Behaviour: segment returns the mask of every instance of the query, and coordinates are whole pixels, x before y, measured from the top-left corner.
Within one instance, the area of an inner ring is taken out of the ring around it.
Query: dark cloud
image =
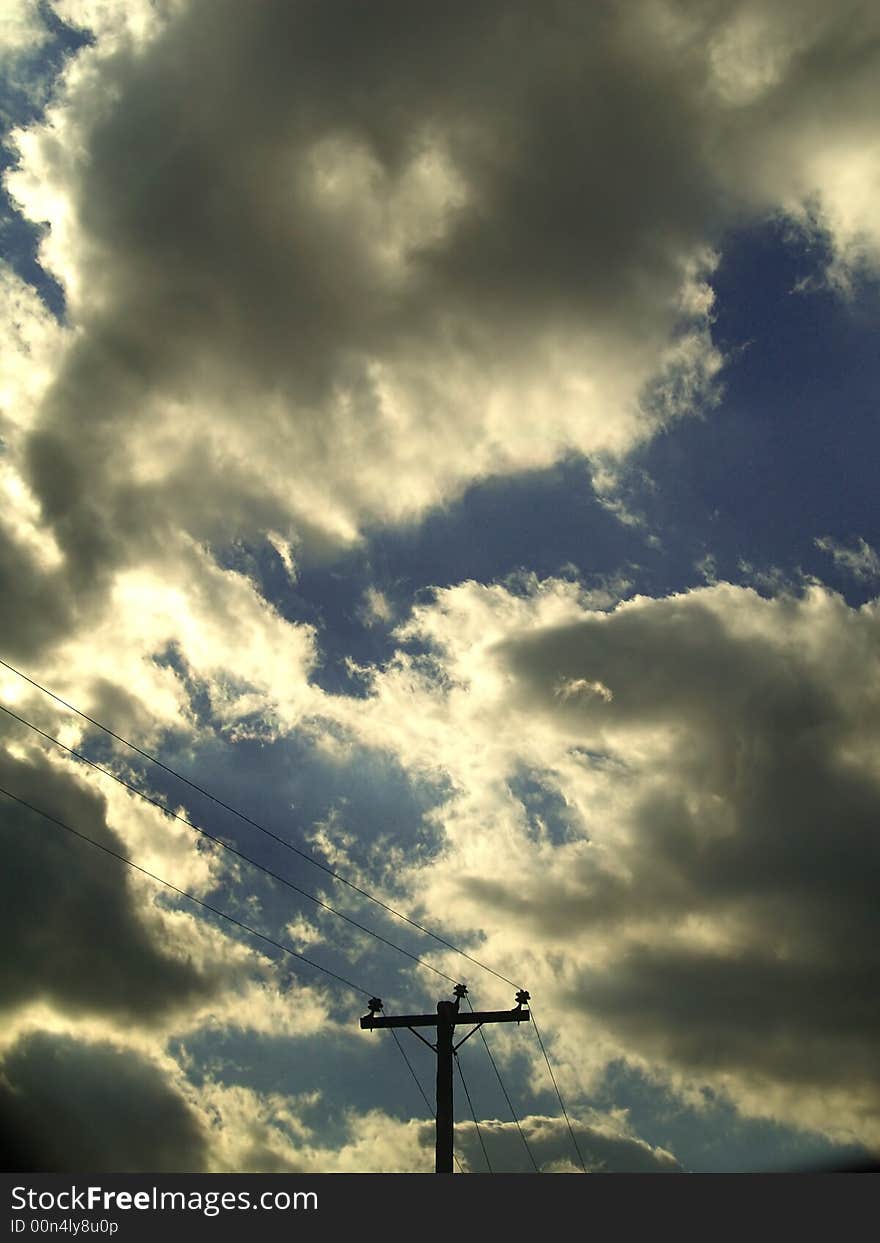
[[[624,452],[665,420],[702,404],[718,361],[708,342],[708,303],[692,287],[727,227],[754,213],[819,200],[845,251],[851,240],[832,199],[845,180],[854,204],[865,179],[842,176],[876,112],[876,20],[863,5],[807,6],[675,2],[611,6],[453,3],[431,11],[395,0],[375,5],[195,0],[167,8],[151,41],[124,37],[82,52],[50,125],[33,134],[11,185],[27,213],[53,215],[44,258],[66,284],[74,337],[57,365],[34,426],[10,444],[65,558],[63,572],[16,596],[13,627],[49,644],[69,625],[85,626],[104,607],[114,571],[175,548],[184,534],[213,542],[273,530],[292,531],[311,555],[354,541],[366,522],[412,520],[476,479],[550,463],[573,450],[597,457]],[[678,354],[671,346],[682,320],[696,333]],[[90,19],[73,1],[63,11],[74,22]]]
[[[39,1033],[22,1038],[7,1052],[0,1067],[0,1121],[4,1168],[8,1172],[201,1172],[207,1167],[208,1149],[204,1120],[157,1066],[130,1050],[103,1043],[87,1043],[64,1036]]]
[[[4,796],[0,800],[0,826],[4,858],[0,896],[6,918],[0,1003],[7,1011],[29,1001],[46,1000],[69,1014],[102,1014],[148,1026],[176,1010],[208,996],[218,983],[216,973],[198,968],[189,959],[162,946],[160,928],[132,888],[128,869]],[[107,824],[103,799],[43,760],[22,761],[0,751],[0,786],[119,854],[127,855],[125,843]]]
[[[776,1082],[869,1086],[875,1110],[880,1020],[876,986],[880,964],[880,930],[875,881],[880,865],[876,820],[880,803],[880,779],[871,757],[880,729],[877,670],[877,617],[873,607],[851,612],[842,600],[817,590],[802,599],[763,600],[753,593],[724,586],[666,600],[641,600],[571,626],[548,628],[498,646],[499,661],[514,677],[512,699],[519,708],[557,722],[564,738],[619,761],[622,839],[607,847],[601,825],[595,830],[600,849],[569,868],[562,886],[536,877],[514,893],[501,883],[474,879],[468,887],[482,899],[519,914],[555,943],[588,929],[621,938],[607,969],[579,968],[569,1002],[607,1023],[628,1048],[647,1050],[692,1070],[722,1067],[769,1075]],[[700,927],[715,934],[715,943],[700,943]],[[610,698],[591,691],[596,683],[608,688]]]
[[[720,210],[713,174],[696,158],[704,113],[692,81],[701,74],[698,48],[664,50],[617,15],[575,5],[451,5],[431,14],[407,4],[208,4],[195,0],[145,48],[123,44],[67,96],[62,120],[87,155],[73,165],[58,144],[44,143],[42,176],[58,183],[76,221],[69,307],[80,329],[24,449],[27,473],[81,595],[99,590],[102,572],[181,527],[201,537],[293,524],[315,538],[327,522],[296,473],[317,469],[338,509],[352,520],[388,512],[387,470],[404,470],[418,511],[475,474],[485,473],[531,464],[531,455],[486,428],[488,393],[473,391],[463,404],[445,392],[453,373],[488,375],[490,387],[544,367],[559,349],[647,362],[644,378],[655,368],[679,316],[678,289]],[[601,423],[630,417],[602,407],[573,427],[549,428],[549,441],[606,442]],[[293,476],[283,495],[266,483],[267,440]],[[389,417],[376,365],[402,385],[402,414]],[[145,480],[131,467],[146,456],[162,464]]]
[[[64,573],[40,570],[34,563],[32,555],[16,541],[10,532],[0,527],[0,627],[4,636],[4,651],[9,658],[28,662],[69,632],[77,617],[77,610],[68,579]]]
[[[632,943],[607,973],[583,968],[568,994],[569,1003],[607,1026],[623,1047],[671,1064],[695,1076],[717,1072],[760,1076],[765,1082],[806,1090],[829,1088],[862,1096],[865,1115],[877,1117],[876,1085],[880,1076],[880,1008],[876,1002],[877,956],[867,944],[852,962],[842,955],[829,964],[811,962],[796,948],[787,960],[779,954],[779,921],[766,932],[766,949],[752,948],[731,955],[648,943]],[[780,896],[781,918],[788,902]]]

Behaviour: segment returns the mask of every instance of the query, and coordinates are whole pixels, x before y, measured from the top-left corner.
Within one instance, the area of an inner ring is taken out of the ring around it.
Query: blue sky
[[[358,1031],[362,1001],[311,969],[96,857],[81,843],[49,846],[49,813],[402,1010],[429,1008],[463,977],[477,1006],[512,1006],[511,988],[327,875],[328,867],[528,988],[589,1169],[778,1170],[867,1159],[880,1144],[876,1070],[876,913],[866,879],[875,865],[878,551],[875,491],[878,289],[873,16],[859,6],[649,3],[599,16],[560,2],[538,22],[527,4],[442,13],[426,42],[427,10],[384,5],[370,29],[348,5],[268,5],[258,13],[191,0],[105,13],[82,0],[19,4],[5,46],[3,482],[1,658],[319,861],[320,871],[3,671],[0,702],[325,903],[435,966],[446,980],[187,831],[13,722],[3,724],[1,786],[39,809],[3,806],[12,883],[42,886],[31,910],[16,905],[16,981],[4,996],[5,1127],[19,1162],[74,1170],[77,1130],[89,1127],[93,1169],[379,1170],[432,1168],[431,1119],[390,1036]],[[542,1171],[580,1168],[533,1031],[490,1033],[505,1084]],[[485,1050],[475,1038],[461,1060],[496,1169],[532,1168]],[[458,1153],[465,1171],[485,1160],[460,1091]],[[430,1097],[433,1058],[408,1034],[407,1052]],[[127,1056],[128,1094],[107,1092]]]

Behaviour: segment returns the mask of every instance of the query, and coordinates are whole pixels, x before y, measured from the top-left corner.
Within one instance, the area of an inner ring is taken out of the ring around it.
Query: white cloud
[[[402,635],[429,641],[433,654],[427,662],[402,655],[374,675],[371,698],[338,713],[360,737],[388,747],[412,771],[443,772],[453,793],[434,813],[445,847],[430,864],[409,873],[409,884],[431,923],[453,924],[480,959],[528,985],[539,1006],[551,1009],[564,1080],[575,1095],[596,1081],[607,1062],[622,1057],[676,1089],[707,1083],[728,1094],[744,1111],[870,1143],[880,1140],[880,1108],[870,1070],[877,1033],[863,1003],[876,945],[876,904],[868,881],[880,769],[875,761],[880,714],[876,605],[854,610],[822,587],[770,600],[724,582],[665,599],[635,598],[607,611],[591,609],[570,584],[549,580],[525,597],[470,584],[438,593],[436,603],[419,607]],[[535,831],[514,782],[524,770],[565,808],[564,836]],[[821,1121],[822,1102],[834,1097],[835,1116]]]
[[[394,611],[393,606],[385,593],[373,586],[369,586],[365,592],[360,611],[360,615],[365,625],[373,626],[379,623],[386,624],[392,620]]]
[[[847,547],[829,536],[815,538],[814,543],[819,549],[830,554],[835,564],[852,574],[857,580],[871,582],[880,579],[880,558],[875,550],[862,538],[857,539],[855,548]]]
[[[3,20],[0,26],[0,61],[7,70],[7,59],[25,51],[29,51],[42,45],[47,36],[47,30],[41,16],[38,0],[6,0],[4,7]]]

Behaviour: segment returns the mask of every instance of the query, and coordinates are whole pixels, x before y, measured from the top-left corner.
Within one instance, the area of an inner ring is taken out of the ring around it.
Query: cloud
[[[218,972],[199,968],[178,949],[164,946],[156,922],[120,863],[106,859],[20,805],[3,798],[2,814],[4,846],[3,901],[9,916],[1,1003],[6,1011],[32,1001],[50,1001],[64,1012],[101,1012],[149,1027],[167,1011],[186,1007],[218,986]],[[119,854],[125,854],[124,844],[107,822],[102,797],[41,759],[20,760],[0,751],[0,779],[5,788]]]
[[[583,64],[558,63],[567,35],[550,23],[533,30],[527,13],[451,11],[437,20],[439,47],[424,39],[421,15],[393,6],[367,19],[355,5],[344,23],[315,6],[195,5],[177,7],[151,37],[116,39],[80,53],[45,124],[18,135],[22,164],[8,182],[29,217],[50,222],[42,258],[65,287],[72,334],[20,460],[81,591],[97,572],[165,539],[170,518],[197,539],[222,539],[246,530],[293,532],[308,549],[355,540],[364,522],[410,520],[489,474],[546,465],[570,450],[616,454],[644,438],[662,415],[639,404],[641,387],[653,376],[690,377],[682,410],[710,381],[719,364],[706,334],[709,304],[702,278],[711,263],[701,231],[679,220],[671,156],[682,172],[686,143],[665,154],[645,125],[644,100],[621,97],[617,137],[598,126],[583,134],[583,118],[617,79],[615,34],[600,28]],[[517,72],[495,99],[485,91],[486,69],[508,45],[533,39],[529,90]],[[695,112],[675,91],[662,127],[696,123]],[[383,23],[407,49],[389,60]],[[665,67],[643,91],[669,92]],[[650,196],[640,192],[645,165],[654,170]],[[455,59],[457,80],[450,80],[442,51]],[[192,75],[198,75],[200,107],[192,107]],[[548,128],[559,130],[552,148],[542,138]],[[257,64],[263,87],[251,90]]]
[[[168,1058],[146,1056],[109,1041],[81,1041],[62,1034],[35,1033],[21,1039],[6,1051],[0,1070],[0,1138],[6,1171],[44,1169],[60,1172],[301,1172],[429,1172],[433,1169],[434,1128],[431,1122],[396,1118],[380,1111],[347,1112],[337,1144],[327,1144],[317,1128],[324,1108],[319,1092],[294,1097],[206,1080],[195,1088]],[[526,1115],[519,1126],[490,1119],[479,1122],[494,1171],[532,1169],[523,1147],[523,1133],[538,1166],[545,1172],[581,1172],[572,1165],[573,1145],[562,1119]],[[680,1167],[670,1153],[646,1144],[631,1133],[623,1116],[594,1114],[586,1121],[573,1120],[578,1146],[590,1172],[676,1172]],[[481,1172],[486,1166],[474,1124],[458,1122],[455,1137],[456,1151],[465,1172]]]
[[[121,1041],[141,1053],[155,1053],[167,1040],[211,1028],[305,1037],[319,1028],[329,1032],[334,1024],[321,988],[289,978],[288,963],[277,964],[251,942],[234,939],[226,925],[211,927],[190,904],[168,905],[169,891],[148,877],[98,852],[23,804],[3,796],[0,820],[6,862],[2,897],[10,918],[0,1003],[5,1015],[2,1047],[38,1030]],[[4,717],[0,770],[0,784],[24,802],[190,894],[238,914],[240,866],[180,821],[171,820],[102,774],[73,763],[62,752],[46,753],[34,736]],[[259,916],[256,926],[272,931]]]
[[[672,1154],[661,1148],[654,1148],[631,1133],[623,1116],[593,1114],[587,1119],[573,1118],[572,1126],[576,1148],[566,1122],[560,1118],[537,1115],[521,1118],[519,1128],[515,1123],[489,1119],[478,1120],[483,1144],[473,1123],[457,1124],[456,1129],[456,1147],[469,1173],[486,1173],[487,1156],[493,1172],[533,1172],[530,1154],[541,1173],[582,1173],[581,1156],[587,1173],[666,1173],[681,1172],[681,1168]]]
[[[282,1112],[270,1095],[249,1092],[247,1126],[234,1091],[209,1082],[197,1090],[188,1077],[187,1041],[234,1034],[300,1041],[320,1032],[325,1043],[341,1029],[325,993],[239,940],[197,918],[190,906],[167,906],[168,891],[63,832],[47,820],[3,796],[0,818],[5,863],[0,898],[8,918],[0,999],[4,1028],[0,1047],[0,1137],[6,1169],[95,1170],[185,1170],[297,1168],[289,1135],[296,1132],[298,1101],[284,1100]],[[235,871],[221,867],[226,857],[197,848],[195,835],[134,799],[109,780],[42,753],[29,734],[16,726],[4,735],[0,758],[0,785],[94,840],[221,906],[236,910]],[[210,891],[228,883],[231,895],[217,900]],[[244,1144],[263,1118],[258,1144]]]
[[[42,229],[41,262],[65,290],[63,323],[7,268],[0,269],[4,350],[0,365],[0,609],[5,655],[136,742],[159,742],[172,729],[196,744],[215,726],[236,737],[308,730],[344,761],[348,738],[393,752],[408,770],[452,791],[427,818],[444,842],[436,857],[389,855],[396,877],[431,920],[454,926],[489,958],[539,981],[551,1004],[565,1079],[579,1092],[616,1051],[688,1091],[701,1078],[718,1084],[745,1109],[827,1129],[819,1101],[835,1100],[835,1126],[877,1136],[871,1065],[877,1015],[864,997],[876,935],[869,881],[876,786],[873,610],[852,611],[823,591],[768,601],[721,584],[684,596],[616,604],[573,583],[459,584],[416,609],[365,702],[330,697],[313,686],[321,634],[267,604],[256,581],[223,566],[222,547],[240,538],[271,543],[292,582],[300,564],[357,543],[374,526],[416,522],[475,482],[584,454],[603,502],[625,522],[642,522],[620,497],[619,461],[673,420],[713,406],[723,359],[712,340],[712,274],[729,228],[778,212],[830,240],[831,278],[842,290],[877,257],[877,15],[868,5],[646,0],[627,6],[451,4],[432,11],[391,1],[373,4],[63,1],[55,12],[96,35],[67,65],[46,114],[13,136],[19,159],[5,183],[24,216]],[[206,967],[219,935],[182,912],[161,911],[132,878],[108,872],[19,811],[6,811],[14,953],[7,983],[11,1036],[38,1042],[11,1063],[28,1093],[49,1046],[33,1025],[69,1024],[57,1038],[118,1047],[124,1023],[156,1024],[136,1053],[154,1066],[173,1028],[293,1025],[268,964],[229,941],[224,972]],[[139,848],[206,890],[219,874],[182,839],[101,782],[35,756],[16,732],[4,736],[3,770],[20,793],[105,841]],[[340,1151],[314,1141],[310,1169],[422,1161],[422,1129],[403,1122],[377,1157],[378,1116]],[[232,1101],[225,1161],[287,1162],[289,1143],[272,1127],[239,1149],[254,1096]],[[75,744],[89,736],[4,673],[3,693]],[[12,41],[19,52],[43,39],[37,5],[17,4]],[[175,1158],[214,1160],[188,1131],[188,1101],[168,1104],[186,1138]],[[515,790],[528,775],[551,809],[536,817]],[[375,591],[364,598],[361,617],[390,623],[390,602]],[[827,546],[839,563],[867,573],[867,553]],[[306,1029],[329,1021],[315,995]],[[315,840],[334,846],[329,813]],[[192,955],[172,949],[185,930]]]
[[[41,1033],[17,1044],[5,1056],[0,1077],[0,1115],[3,1125],[4,1169],[85,1172],[184,1172],[205,1169],[210,1138],[206,1122],[154,1063],[108,1044],[89,1044]]]
[[[380,589],[370,585],[366,590],[358,614],[364,625],[370,627],[380,624],[388,624],[392,619],[394,611],[393,606],[386,595]]]
[[[880,1102],[875,1089],[880,1017],[870,983],[876,971],[877,910],[873,885],[878,797],[877,605],[854,609],[822,587],[772,599],[724,583],[660,599],[637,597],[609,609],[592,609],[572,584],[549,580],[525,597],[471,583],[436,593],[436,602],[418,607],[401,636],[429,642],[429,657],[399,657],[374,675],[371,697],[350,714],[349,727],[393,750],[410,769],[445,771],[453,795],[433,813],[446,848],[407,878],[430,918],[483,934],[476,955],[529,987],[556,1015],[559,1055],[576,1093],[596,1083],[606,1063],[620,1056],[685,1092],[705,1082],[728,1094],[743,1111],[866,1143],[880,1143]],[[516,785],[523,773],[552,800],[537,826]]]
[[[66,291],[66,326],[61,330],[9,274],[3,278],[14,384],[5,407],[3,466],[11,505],[0,544],[5,620],[22,657],[32,658],[71,634],[86,635],[132,609],[131,580],[155,594],[168,582],[169,611],[205,635],[220,583],[194,551],[250,537],[284,548],[288,565],[355,543],[372,524],[414,522],[480,478],[546,466],[575,451],[591,458],[595,480],[614,480],[614,462],[670,421],[713,404],[721,358],[711,340],[711,272],[727,227],[778,210],[829,231],[838,267],[876,252],[871,213],[854,205],[873,201],[874,21],[864,6],[709,4],[651,0],[607,13],[559,2],[538,21],[529,5],[448,6],[431,18],[403,4],[329,12],[319,4],[241,6],[228,0],[125,5],[68,0],[58,14],[97,37],[70,60],[46,116],[13,135],[20,156],[6,183],[24,215],[44,227],[40,258]],[[251,649],[251,623],[237,604],[221,622],[238,655]],[[625,521],[640,521],[611,490],[603,499]],[[285,684],[302,686],[312,666],[305,658]],[[283,639],[306,648],[309,635],[288,625]],[[136,636],[148,659],[155,636]],[[291,725],[304,705],[280,714]],[[253,692],[270,713],[265,687]]]
[[[4,22],[0,36],[0,52],[4,57],[39,45],[46,37],[45,27],[41,19],[38,0],[10,0],[4,11]]]
[[[209,1078],[196,1088],[170,1057],[131,1050],[123,1041],[76,1039],[67,1034],[40,1032],[28,1034],[8,1049],[0,1066],[0,1141],[3,1145],[4,1170],[68,1172],[291,1172],[311,1167],[312,1130],[301,1119],[314,1113],[318,1096],[292,1097],[221,1085]]]
[[[144,1056],[107,1041],[78,1041],[64,1034],[36,1033],[21,1039],[7,1051],[0,1068],[0,1137],[6,1171],[44,1169],[59,1172],[300,1172],[429,1172],[433,1169],[434,1128],[432,1122],[400,1119],[379,1111],[347,1112],[337,1144],[324,1143],[317,1128],[324,1107],[318,1092],[294,1097],[206,1080],[195,1088],[169,1059]],[[578,1145],[590,1172],[675,1172],[680,1168],[672,1155],[633,1136],[622,1116],[594,1114],[586,1121],[573,1120]],[[526,1115],[519,1124],[536,1161],[543,1172],[581,1172],[572,1165],[573,1144],[564,1121],[553,1118]],[[531,1168],[520,1131],[512,1124],[484,1118],[479,1126],[495,1172]],[[457,1123],[455,1149],[465,1172],[483,1172],[486,1163],[473,1123]]]
[[[880,558],[877,553],[863,538],[858,538],[856,548],[849,548],[839,543],[829,536],[814,539],[816,547],[832,556],[835,565],[847,571],[860,581],[871,582],[880,579]]]

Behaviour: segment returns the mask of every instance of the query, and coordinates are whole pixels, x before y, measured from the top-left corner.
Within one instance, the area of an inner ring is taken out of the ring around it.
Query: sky
[[[880,838],[880,512],[876,506],[880,299],[880,10],[859,0],[634,0],[609,4],[278,0],[6,0],[0,34],[2,193],[0,200],[0,798],[2,943],[0,1117],[5,1169],[61,1171],[422,1172],[433,1169],[433,1055],[408,1033],[362,1032],[358,1020],[375,994],[390,1014],[427,1012],[463,981],[475,1009],[508,1009],[527,987],[537,1024],[495,1026],[460,1051],[455,1148],[460,1172],[692,1172],[851,1168],[880,1152]]]

